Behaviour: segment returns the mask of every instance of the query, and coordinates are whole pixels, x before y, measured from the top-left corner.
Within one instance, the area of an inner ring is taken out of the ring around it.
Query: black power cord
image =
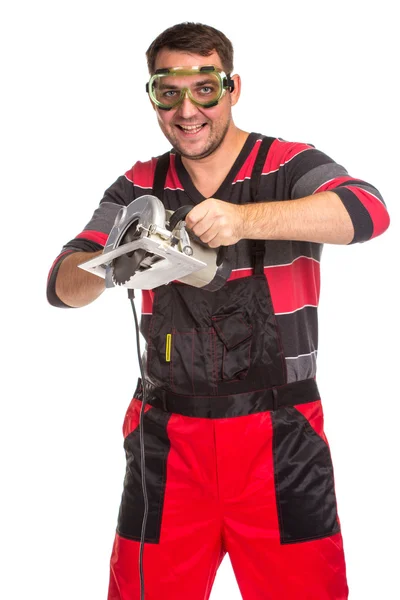
[[[142,403],[139,420],[140,451],[141,453],[141,472],[142,486],[144,501],[144,515],[142,525],[139,558],[140,588],[140,600],[145,600],[145,594],[143,568],[143,562],[144,540],[148,514],[149,507],[146,484],[145,473],[145,460],[143,423],[144,411],[147,400],[146,397],[144,372],[140,349],[139,325],[134,300],[134,289],[128,289],[128,297],[132,306],[135,322],[138,357],[142,383]]]

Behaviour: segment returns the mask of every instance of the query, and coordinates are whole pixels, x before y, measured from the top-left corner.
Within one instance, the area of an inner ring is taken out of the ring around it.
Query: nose
[[[180,116],[186,119],[188,119],[196,115],[198,111],[197,107],[192,103],[188,96],[187,92],[186,92],[182,101],[178,109],[179,113]]]

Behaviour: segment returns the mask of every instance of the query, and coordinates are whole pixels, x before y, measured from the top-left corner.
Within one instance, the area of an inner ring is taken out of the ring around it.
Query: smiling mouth
[[[204,124],[188,125],[181,125],[177,124],[176,126],[182,131],[189,134],[193,134],[197,133],[207,125],[206,123],[202,123]]]

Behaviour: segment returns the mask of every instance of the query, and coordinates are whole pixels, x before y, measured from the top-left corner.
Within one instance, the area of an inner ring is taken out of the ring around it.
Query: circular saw
[[[210,291],[214,291],[222,287],[231,274],[234,246],[215,249],[210,248],[186,228],[185,218],[193,206],[183,206],[174,212],[167,210],[157,196],[145,195],[134,200],[127,206],[122,207],[117,215],[102,254],[78,266],[83,269],[105,279],[107,287],[119,286],[138,289],[152,289],[175,280]]]

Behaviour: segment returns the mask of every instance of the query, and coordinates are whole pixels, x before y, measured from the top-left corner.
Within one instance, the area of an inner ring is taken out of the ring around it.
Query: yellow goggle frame
[[[177,67],[158,69],[146,84],[146,91],[149,95],[153,103],[159,108],[163,110],[170,110],[180,105],[187,94],[192,103],[203,108],[210,108],[217,105],[221,99],[225,94],[227,90],[234,91],[234,82],[228,74],[213,65],[204,65],[206,66],[182,67]],[[210,101],[202,102],[194,98],[189,87],[184,87],[180,89],[180,94],[176,101],[168,104],[160,101],[155,92],[156,86],[164,77],[196,75],[210,73],[215,77],[219,84],[219,88],[216,96]]]

